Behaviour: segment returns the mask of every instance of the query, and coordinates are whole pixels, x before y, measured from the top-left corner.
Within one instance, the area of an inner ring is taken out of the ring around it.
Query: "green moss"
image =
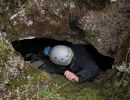
[[[39,94],[42,99],[45,100],[43,99],[48,100],[59,100],[57,99],[62,100],[61,98],[63,97],[59,97],[61,96],[56,92],[58,91],[55,91],[55,89],[49,87],[47,88],[46,88],[41,91],[40,92]]]
[[[3,54],[8,52],[12,50],[12,49],[11,45],[3,43],[5,42],[3,41],[1,35],[0,37],[0,54]]]
[[[99,37],[100,39],[100,33],[96,32],[97,33],[91,32],[87,32],[85,35],[85,39],[90,42],[91,40],[92,44],[95,44],[95,46],[98,42]]]
[[[28,77],[29,74],[30,78],[31,79],[24,78],[26,79],[21,79],[20,80],[21,76],[19,76],[15,79],[10,81],[8,86],[13,89],[17,88],[15,87],[20,87],[21,91],[21,92],[26,91],[22,96],[22,98],[25,98],[26,94],[28,93],[28,97],[30,100],[37,96],[43,100],[58,100],[56,99],[63,100],[82,100],[82,98],[89,98],[91,100],[95,100],[99,98],[101,99],[102,97],[99,90],[97,89],[91,88],[93,87],[87,84],[88,83],[81,85],[77,85],[79,84],[72,83],[67,80],[62,76],[58,75],[49,75],[46,73],[29,66],[28,67],[24,73],[20,73],[23,74],[24,74],[25,77]],[[28,90],[29,92],[27,92]]]
[[[96,89],[91,88],[93,87],[89,88],[91,87],[87,87],[85,88],[81,91],[81,96],[78,97],[77,100],[86,100],[84,99],[89,100],[103,100],[103,98],[100,92],[102,92]]]
[[[13,49],[11,45],[10,44],[6,44],[3,40],[1,35],[0,37],[0,58],[1,56],[0,63],[0,67],[3,67],[4,63],[7,59],[9,54],[10,54],[11,51],[13,51]]]
[[[53,20],[51,22],[52,26],[54,29],[58,27],[59,25],[59,23],[57,21]]]

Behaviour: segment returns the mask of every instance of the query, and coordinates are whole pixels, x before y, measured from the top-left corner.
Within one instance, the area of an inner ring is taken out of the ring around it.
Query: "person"
[[[63,74],[67,79],[73,82],[82,83],[87,81],[91,81],[95,78],[100,74],[100,69],[96,63],[93,59],[90,53],[88,53],[86,47],[82,45],[74,44],[70,46],[61,45],[57,45],[51,48],[52,47],[45,47],[44,51],[44,55],[48,56],[49,57],[51,62],[56,65],[59,65],[59,67],[54,67],[57,68],[62,69],[59,72]],[[57,71],[56,73],[58,73]]]

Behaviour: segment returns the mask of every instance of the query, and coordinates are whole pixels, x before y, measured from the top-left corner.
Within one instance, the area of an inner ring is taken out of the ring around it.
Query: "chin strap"
[[[52,48],[50,47],[45,47],[44,51],[42,52],[46,55],[49,55]]]

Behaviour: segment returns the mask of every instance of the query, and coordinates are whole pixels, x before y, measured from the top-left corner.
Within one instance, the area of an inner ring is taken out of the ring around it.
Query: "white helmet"
[[[53,63],[61,65],[69,65],[71,62],[74,54],[71,48],[67,46],[61,45],[57,45],[53,47],[49,55],[50,58]]]

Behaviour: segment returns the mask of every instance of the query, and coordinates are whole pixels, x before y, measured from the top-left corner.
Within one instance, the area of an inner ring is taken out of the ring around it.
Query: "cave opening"
[[[65,41],[60,41],[48,38],[35,38],[33,39],[28,39],[20,40],[12,42],[12,45],[16,51],[20,53],[23,57],[25,61],[29,61],[31,59],[37,57],[36,56],[38,57],[44,61],[44,63],[50,67],[48,68],[44,68],[46,69],[41,68],[41,70],[47,71],[49,73],[53,73],[54,68],[50,66],[54,66],[54,64],[49,61],[49,57],[45,56],[43,53],[44,48],[48,46],[52,47],[56,45],[64,45],[69,46],[73,45],[73,43]],[[103,55],[98,52],[91,44],[86,44],[88,45],[85,45],[88,51],[88,53],[92,54],[93,56],[94,61],[96,62],[100,69],[104,72],[109,69],[112,69],[112,65],[114,64],[114,58],[113,58],[106,56]],[[36,57],[33,57],[32,56],[33,53],[33,56],[34,56]],[[84,44],[79,44],[82,45]],[[28,58],[31,57],[33,58]]]

